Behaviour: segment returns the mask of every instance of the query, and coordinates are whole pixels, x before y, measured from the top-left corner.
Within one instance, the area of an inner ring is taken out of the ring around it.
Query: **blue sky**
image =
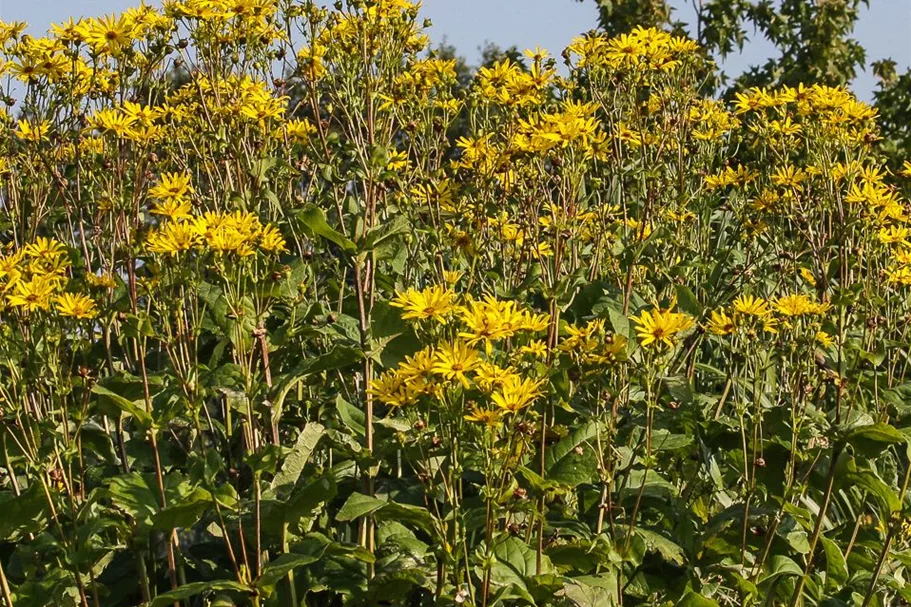
[[[595,26],[597,12],[593,0],[580,3],[575,0],[424,0],[422,14],[432,20],[431,37],[436,41],[447,40],[472,62],[478,58],[478,49],[489,40],[503,47],[515,45],[521,48],[542,46],[557,55],[574,36]],[[855,35],[868,50],[868,61],[892,57],[903,71],[911,65],[911,0],[870,0],[870,8],[864,8]],[[31,24],[33,33],[42,33],[50,23],[60,21],[70,16],[92,16],[119,11],[136,4],[140,0],[0,0],[0,20],[24,20]],[[732,74],[737,74],[752,64],[759,64],[769,55],[770,47],[763,39],[750,41],[743,54],[728,59],[724,67]],[[855,90],[863,99],[870,99],[876,81],[869,72],[860,75],[855,83]],[[672,0],[680,18],[687,21],[694,15],[690,0]]]

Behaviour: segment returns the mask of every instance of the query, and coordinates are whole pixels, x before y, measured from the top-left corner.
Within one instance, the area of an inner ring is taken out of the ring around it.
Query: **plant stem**
[[[818,515],[810,542],[810,546],[804,571],[799,579],[790,603],[790,607],[794,607],[798,604],[807,579],[811,570],[816,547],[822,531],[822,526],[829,506],[834,485],[836,467],[843,447],[839,444],[833,451],[828,472],[825,491],[822,504]]]

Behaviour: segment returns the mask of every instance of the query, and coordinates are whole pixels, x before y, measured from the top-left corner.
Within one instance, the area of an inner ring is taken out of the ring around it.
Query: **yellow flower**
[[[189,177],[179,173],[164,173],[160,176],[158,184],[150,189],[148,193],[150,197],[159,200],[181,200],[193,192]]]
[[[0,278],[7,278],[6,289],[11,286],[21,278],[22,272],[19,266],[25,257],[25,250],[20,250],[5,256],[0,255]]]
[[[421,383],[429,381],[433,373],[434,364],[436,360],[435,356],[435,352],[432,347],[428,347],[417,352],[412,356],[406,356],[406,361],[399,364],[397,372],[407,383]]]
[[[742,314],[762,318],[768,315],[770,311],[768,304],[764,299],[747,294],[742,294],[735,299],[733,304],[734,312]]]
[[[605,319],[596,319],[589,321],[583,328],[572,324],[566,324],[565,331],[569,335],[562,340],[558,348],[563,351],[570,351],[577,348],[588,349],[588,350],[596,348],[598,344],[595,337],[603,334]]]
[[[26,141],[35,142],[46,140],[50,129],[50,124],[47,120],[40,123],[34,124],[26,120],[19,120],[16,135],[19,139]]]
[[[894,284],[906,286],[911,285],[911,266],[903,265],[902,266],[892,267],[886,270],[887,281],[891,284]]]
[[[433,286],[420,291],[409,289],[404,292],[398,292],[395,299],[391,302],[392,306],[404,309],[402,319],[416,319],[420,320],[433,319],[445,324],[447,317],[456,310],[456,294],[452,291],[441,286]]]
[[[198,235],[190,225],[186,223],[176,223],[172,222],[164,225],[150,233],[147,238],[146,242],[149,252],[170,255],[176,255],[181,252],[191,249],[197,241]]]
[[[189,218],[191,217],[191,206],[189,202],[184,200],[174,198],[165,200],[151,208],[150,213],[164,216],[173,221]]]
[[[770,314],[762,319],[763,326],[763,330],[768,333],[774,334],[778,334],[779,332],[777,327],[778,321],[775,317]]]
[[[537,358],[545,358],[547,355],[547,346],[543,340],[533,340],[528,345],[520,346],[520,353],[527,354]]]
[[[24,250],[25,255],[29,260],[29,268],[33,273],[54,275],[58,277],[63,275],[65,268],[69,266],[69,261],[66,257],[66,249],[63,244],[51,238],[38,237],[35,242],[26,246]]]
[[[263,123],[267,120],[280,118],[285,114],[287,97],[274,98],[267,90],[263,89],[253,89],[245,92],[243,100],[239,108],[239,114],[245,117],[258,122]]]
[[[495,364],[485,361],[481,361],[475,370],[475,380],[482,389],[488,391],[503,385],[506,380],[515,373],[513,367],[503,368]]]
[[[805,295],[789,295],[774,300],[774,308],[780,313],[787,316],[798,316],[809,312],[810,301]]]
[[[890,227],[880,229],[878,235],[879,241],[884,244],[911,244],[908,239],[911,234],[911,230],[902,226],[888,226]]]
[[[144,106],[134,102],[127,101],[123,103],[122,111],[124,115],[144,125],[150,125],[161,113],[160,109],[148,106]]]
[[[826,312],[830,306],[826,303],[816,303],[809,299],[806,295],[798,294],[790,294],[777,298],[773,303],[775,310],[783,315],[792,317],[808,314],[822,314]]]
[[[827,333],[823,331],[818,331],[816,334],[816,339],[823,348],[828,348],[834,345],[834,340],[832,336]]]
[[[815,287],[817,283],[816,284],[816,279],[813,273],[808,269],[802,266],[799,271],[801,275],[810,285]]]
[[[736,93],[735,114],[740,114],[773,106],[776,100],[764,89],[755,87],[750,89],[747,93]]]
[[[682,313],[676,313],[669,310],[656,309],[650,312],[645,310],[637,317],[632,315],[631,319],[637,324],[636,331],[642,346],[647,347],[653,344],[659,345],[663,344],[673,348],[675,335],[692,327],[694,322],[689,315]]]
[[[28,312],[40,310],[49,310],[51,299],[57,288],[57,280],[49,276],[37,276],[28,281],[16,281],[13,294],[7,295],[7,301],[11,306],[24,308]]]
[[[26,256],[30,258],[48,262],[56,259],[66,254],[66,249],[64,245],[58,241],[51,238],[37,237],[35,242],[28,244],[24,250]]]
[[[266,225],[260,230],[259,237],[259,245],[260,249],[268,253],[279,253],[286,250],[286,243],[279,230],[274,225]]]
[[[527,378],[523,379],[518,376],[514,375],[506,379],[499,391],[495,392],[491,398],[495,405],[500,409],[506,412],[515,413],[531,404],[536,398],[542,394],[539,388],[543,382],[540,380],[534,380]]]
[[[99,275],[88,273],[85,277],[86,281],[90,286],[111,290],[116,289],[117,283],[113,277],[109,274]]]
[[[522,52],[525,56],[534,61],[539,62],[548,57],[549,55],[548,50],[535,46],[534,50],[526,49]]]
[[[473,406],[469,414],[465,415],[464,420],[474,422],[481,423],[491,428],[495,428],[502,425],[501,419],[502,413],[500,410],[492,409],[482,409],[476,406]]]
[[[452,286],[458,283],[464,273],[461,271],[443,271],[443,278],[446,283]]]
[[[132,127],[137,121],[135,117],[127,115],[116,109],[105,109],[100,110],[90,117],[89,122],[93,128],[97,129],[101,134],[108,133],[113,133],[121,137],[128,137],[132,132]]]
[[[117,17],[111,15],[96,19],[89,19],[76,26],[77,32],[96,54],[102,54],[117,55],[126,47],[132,44],[132,28],[124,15]]]
[[[95,317],[98,313],[95,302],[90,298],[84,295],[68,293],[64,293],[56,298],[56,306],[59,313],[63,316],[81,319],[90,319]]]
[[[203,217],[194,217],[191,223],[193,232],[204,241],[206,246],[217,253],[232,253],[240,257],[246,257],[254,254],[256,240],[263,226],[254,214],[237,211],[233,213],[206,213]]]
[[[757,173],[739,164],[736,168],[728,166],[720,173],[716,175],[709,175],[704,178],[704,184],[709,188],[717,188],[735,185],[742,185],[752,181],[756,178]]]
[[[911,542],[911,517],[902,521],[900,527],[900,534],[902,538],[906,543]]]
[[[518,331],[535,332],[541,332],[547,329],[550,323],[550,316],[547,314],[537,314],[526,310],[521,312],[520,317],[516,323],[516,328]]]
[[[707,326],[708,331],[717,335],[728,335],[734,333],[737,327],[734,318],[731,317],[723,310],[712,311],[711,315],[711,319]]]
[[[393,371],[388,371],[372,381],[369,390],[371,394],[377,397],[380,402],[392,407],[397,407],[406,405],[415,401],[419,393],[414,387],[409,385],[400,375]]]
[[[301,142],[307,142],[313,134],[317,132],[316,128],[308,119],[295,119],[287,121],[284,125],[284,132],[289,139]]]
[[[325,74],[326,70],[323,60],[323,58],[327,50],[325,46],[319,44],[315,44],[311,47],[304,47],[299,50],[297,56],[300,71],[310,80],[314,81],[319,79]]]
[[[466,389],[470,384],[466,373],[474,370],[480,363],[479,353],[460,340],[452,343],[443,345],[436,353],[436,359],[433,366],[433,372],[447,380],[458,380]]]
[[[535,314],[519,309],[515,301],[500,301],[491,296],[486,296],[482,301],[472,300],[465,306],[459,308],[459,316],[464,325],[466,330],[459,333],[459,337],[466,339],[469,346],[483,341],[486,349],[490,353],[492,344],[496,341],[510,337],[521,331],[537,332],[546,329],[548,322],[548,316]]]
[[[410,161],[406,152],[400,151],[395,151],[388,155],[386,170],[393,171],[397,171],[408,168]]]
[[[771,178],[774,184],[781,186],[796,188],[809,177],[808,173],[802,169],[789,165],[775,170]]]
[[[774,120],[769,124],[772,130],[786,136],[792,136],[801,133],[802,129],[800,125],[793,123],[790,116],[787,116],[784,121]]]

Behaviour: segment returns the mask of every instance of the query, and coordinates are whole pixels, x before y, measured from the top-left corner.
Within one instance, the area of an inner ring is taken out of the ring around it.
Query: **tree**
[[[666,0],[649,0],[642,2],[631,0],[596,0],[599,10],[600,25],[609,34],[623,33],[639,26],[656,26],[678,32],[689,26],[692,35],[706,51],[723,59],[736,52],[742,51],[749,38],[749,28],[775,45],[776,55],[761,65],[755,66],[734,80],[728,91],[740,90],[753,86],[794,85],[798,83],[836,86],[849,84],[864,65],[865,53],[859,42],[851,37],[862,5],[867,5],[869,0],[828,0],[816,2],[805,0],[783,0],[778,6],[769,0],[695,0],[696,22],[689,24],[672,20],[673,10]]]

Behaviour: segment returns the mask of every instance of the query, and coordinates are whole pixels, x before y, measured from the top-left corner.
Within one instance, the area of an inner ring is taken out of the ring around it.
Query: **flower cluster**
[[[66,247],[60,242],[52,238],[38,237],[35,241],[18,250],[10,250],[0,258],[0,291],[4,296],[5,303],[11,308],[26,313],[55,310],[61,316],[79,319],[90,319],[95,317],[98,312],[94,301],[86,295],[64,291],[68,281],[67,274],[70,264]]]
[[[152,230],[147,237],[146,246],[150,253],[173,256],[195,248],[219,254],[231,254],[241,258],[254,255],[258,250],[266,254],[276,254],[285,250],[285,240],[274,226],[262,224],[256,215],[239,211],[221,213],[207,212],[197,217],[186,212],[176,213],[168,213],[168,217],[173,219]]]
[[[489,295],[479,301],[466,296],[463,305],[454,291],[442,286],[432,286],[422,290],[411,289],[399,293],[391,304],[402,309],[402,318],[416,322],[435,321],[428,328],[443,324],[449,336],[440,336],[437,342],[409,356],[395,368],[384,373],[371,384],[371,392],[382,402],[393,407],[414,404],[422,397],[445,400],[447,389],[458,388],[473,395],[474,403],[465,418],[499,427],[502,415],[519,413],[541,396],[542,380],[526,374],[534,371],[534,361],[547,354],[544,344],[533,337],[548,329],[548,316],[523,309],[513,301],[501,301]],[[487,405],[477,404],[486,398]]]

